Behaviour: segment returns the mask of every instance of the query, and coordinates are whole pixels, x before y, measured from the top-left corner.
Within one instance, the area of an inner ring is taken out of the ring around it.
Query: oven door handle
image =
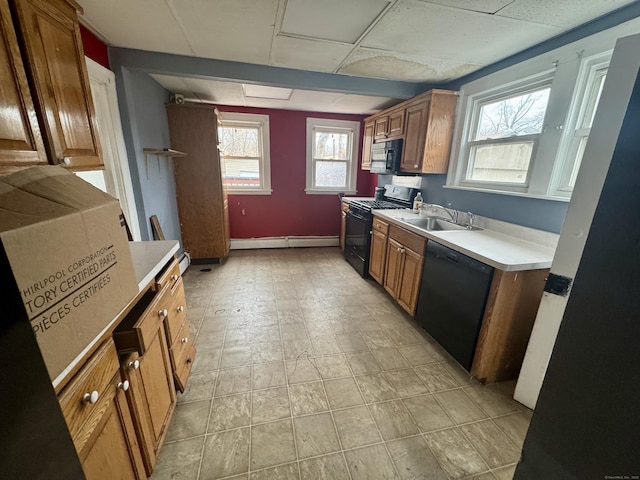
[[[364,216],[357,214],[350,210],[347,213],[348,216],[351,216],[356,219],[360,220],[364,222],[367,222],[367,220]]]

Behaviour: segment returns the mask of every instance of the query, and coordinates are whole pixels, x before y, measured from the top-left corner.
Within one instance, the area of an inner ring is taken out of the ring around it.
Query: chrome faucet
[[[458,222],[458,211],[454,209],[453,208],[452,212],[450,211],[446,208],[440,205],[434,204],[429,204],[428,207],[434,209],[438,208],[442,210],[449,215],[449,216],[451,220],[452,221],[457,224]]]
[[[473,225],[475,217],[473,213],[471,212],[467,212],[468,218],[467,230],[468,229],[470,230],[473,229]]]

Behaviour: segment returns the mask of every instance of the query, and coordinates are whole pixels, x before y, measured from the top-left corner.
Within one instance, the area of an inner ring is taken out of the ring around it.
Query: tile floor
[[[363,279],[344,261],[338,248],[234,251],[223,265],[192,265],[184,277],[192,334],[196,341],[197,355],[186,393],[178,395],[178,404],[153,475],[153,480],[168,479],[352,479],[511,479],[532,412],[511,399],[514,382],[483,386],[474,381],[416,323],[399,308],[376,282]]]

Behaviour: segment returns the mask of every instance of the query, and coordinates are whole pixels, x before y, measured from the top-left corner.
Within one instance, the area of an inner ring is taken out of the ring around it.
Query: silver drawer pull
[[[178,275],[174,274],[175,275],[171,275],[170,279],[173,281],[176,281],[179,277]]]
[[[123,381],[125,382],[119,382],[117,386],[118,389],[123,391],[126,392],[129,388],[130,384],[128,380]]]
[[[135,360],[128,363],[128,367],[131,369],[138,369],[140,365],[140,364],[139,360]]]
[[[169,314],[168,313],[167,309],[163,309],[158,311],[158,316],[165,317]]]
[[[94,404],[98,401],[99,397],[99,392],[97,391],[93,391],[90,393],[86,393],[83,395],[82,402],[84,404]]]
[[[180,305],[182,306],[178,306],[177,308],[177,312],[183,312],[184,310],[184,306]]]
[[[184,343],[188,343],[188,339],[189,341],[188,337],[185,337],[181,339],[181,342]]]

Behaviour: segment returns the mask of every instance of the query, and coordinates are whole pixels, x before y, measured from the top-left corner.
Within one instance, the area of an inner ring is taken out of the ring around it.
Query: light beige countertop
[[[498,269],[506,271],[519,271],[549,268],[552,262],[559,235],[543,231],[520,226],[483,217],[476,217],[474,224],[480,226],[483,230],[462,230],[428,231],[402,221],[402,218],[418,218],[417,214],[408,209],[400,210],[373,210],[374,215],[430,240],[434,241]]]

